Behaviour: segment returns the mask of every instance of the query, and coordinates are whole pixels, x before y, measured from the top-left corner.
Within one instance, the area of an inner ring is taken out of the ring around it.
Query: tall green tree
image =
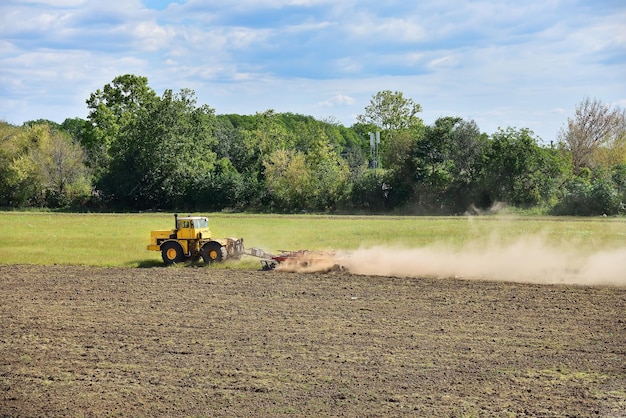
[[[415,158],[416,196],[420,206],[429,207],[433,210],[458,213],[465,211],[472,202],[479,177],[480,164],[488,136],[482,134],[474,121],[467,122],[458,117],[443,117],[436,120],[434,124],[425,128],[424,133],[417,143]]]
[[[381,167],[390,172],[381,171],[377,177],[387,179],[380,187],[380,192],[384,197],[384,201],[388,208],[404,205],[411,197],[415,170],[413,158],[417,141],[423,133],[424,124],[418,113],[422,111],[421,105],[406,97],[400,91],[382,90],[373,95],[369,104],[365,108],[365,113],[357,116],[357,123],[352,127],[366,137],[366,141],[375,152],[370,158],[375,161],[370,165],[375,168]],[[376,132],[380,132],[380,143],[373,142],[368,137]],[[375,182],[367,180],[365,184],[374,184]]]
[[[481,190],[482,194],[480,204],[485,208],[497,201],[505,202],[515,206],[528,207],[549,203],[559,184],[563,182],[564,166],[558,152],[540,147],[531,130],[509,128],[505,130],[501,129],[492,135],[487,142],[481,165]]]
[[[0,121],[0,206],[7,207],[22,207],[43,205],[43,189],[40,176],[37,167],[30,154],[31,149],[37,145],[38,137],[43,128],[39,127],[26,126],[19,128]]]
[[[87,199],[91,193],[91,174],[85,163],[86,155],[82,147],[65,132],[61,131],[43,136],[38,146],[31,151],[32,157],[41,173],[42,184],[45,190],[47,207],[65,207]]]
[[[249,172],[252,167],[257,163],[253,160],[253,153],[249,152],[245,144],[245,139],[244,128],[233,124],[233,120],[241,119],[238,115],[216,115],[215,124],[213,134],[216,140],[215,150],[218,159],[225,159],[229,160],[235,170],[240,173]]]
[[[421,126],[424,122],[416,115],[422,111],[422,106],[409,98],[405,98],[402,92],[388,90],[384,90],[376,93],[370,100],[370,104],[365,107],[365,113],[357,116],[357,122],[364,124],[371,124],[384,131],[395,131],[405,129],[411,129]]]
[[[280,211],[285,211],[289,212],[306,209],[309,203],[308,200],[314,191],[315,186],[312,180],[311,171],[307,165],[305,154],[299,151],[294,150],[278,149],[271,153],[269,157],[264,161],[264,173],[267,189],[271,197],[272,206]]]
[[[370,127],[372,132],[381,131],[379,149],[380,161],[378,161],[377,167],[385,167],[389,163],[393,164],[394,155],[398,152],[393,148],[399,145],[404,145],[406,136],[405,134],[401,140],[401,144],[395,144],[393,138],[401,132],[407,132],[415,139],[421,135],[424,125],[422,119],[417,116],[422,110],[422,106],[409,98],[405,98],[402,92],[397,91],[383,90],[375,94],[371,99],[369,105],[365,107],[365,113],[357,116],[357,122],[361,124],[365,127]]]
[[[299,115],[282,114],[283,125],[288,131],[293,133],[293,144],[283,144],[283,147],[272,152],[269,159],[264,160],[264,174],[269,195],[274,199],[277,207],[291,211],[305,209],[323,211],[336,208],[349,195],[349,165],[341,156],[341,136],[333,135],[334,131],[321,121]]]
[[[270,108],[264,112],[255,113],[255,119],[253,128],[244,131],[244,143],[250,159],[256,162],[255,170],[260,173],[262,169],[263,164],[275,150],[282,149],[294,149],[295,145],[295,135],[287,129],[281,119],[280,115]]]
[[[212,150],[215,140],[212,135],[214,112],[209,106],[196,107],[195,92],[184,88],[178,93],[166,90],[161,98],[153,101],[135,112],[131,121],[126,124],[110,150],[111,160],[109,169],[100,182],[100,187],[112,203],[137,208],[167,208],[184,207],[190,200],[186,197],[194,191],[198,178],[207,178],[214,168],[217,154]]]
[[[78,144],[56,124],[49,125],[46,120],[26,124],[21,128],[4,126],[0,146],[0,206],[17,207],[39,206],[54,207],[63,207],[84,199],[90,195],[91,189],[89,172],[85,164],[84,152]]]
[[[81,134],[81,143],[86,149],[91,166],[98,177],[108,169],[108,165],[113,157],[111,153],[112,148],[118,139],[126,134],[131,127],[137,125],[137,118],[158,100],[158,96],[153,89],[148,86],[148,81],[146,77],[127,74],[116,77],[102,88],[91,94],[86,101],[89,111],[88,115],[89,127]]]

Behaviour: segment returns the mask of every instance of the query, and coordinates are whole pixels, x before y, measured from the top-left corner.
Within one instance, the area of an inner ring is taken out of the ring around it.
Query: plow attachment
[[[303,272],[321,272],[342,271],[346,269],[341,264],[341,257],[333,251],[322,251],[300,250],[293,251],[287,250],[282,250],[277,254],[270,254],[258,248],[252,248],[248,254],[257,257],[262,258],[261,262],[262,270],[267,271],[276,269],[282,271]]]

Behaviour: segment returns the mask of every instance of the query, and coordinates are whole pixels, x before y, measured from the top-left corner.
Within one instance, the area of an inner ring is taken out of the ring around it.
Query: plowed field
[[[113,268],[0,265],[0,416],[339,416],[449,416],[453,417],[518,416],[626,416],[626,288],[523,284],[448,279],[406,278],[354,275],[346,273],[308,274],[203,268]]]

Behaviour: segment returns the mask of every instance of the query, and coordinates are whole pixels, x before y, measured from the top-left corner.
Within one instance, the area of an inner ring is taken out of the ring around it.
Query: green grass
[[[267,251],[307,249],[352,249],[381,245],[413,248],[436,244],[458,247],[470,243],[482,243],[495,240],[506,242],[522,236],[542,235],[549,243],[575,245],[580,249],[595,250],[626,246],[626,218],[576,218],[500,216],[470,217],[417,217],[281,215],[210,214],[210,227],[215,237],[244,237],[246,247],[259,247]],[[161,264],[160,253],[146,250],[151,230],[172,228],[174,215],[168,213],[130,214],[74,214],[43,212],[0,212],[0,264],[69,264],[107,266],[149,266]],[[256,261],[251,261],[243,267],[257,266]],[[236,267],[227,263],[224,267]]]

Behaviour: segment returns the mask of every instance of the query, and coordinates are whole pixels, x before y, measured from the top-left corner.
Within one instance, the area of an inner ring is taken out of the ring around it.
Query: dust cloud
[[[507,243],[495,241],[487,243],[483,242],[470,244],[454,249],[439,244],[420,248],[403,248],[375,247],[346,252],[336,256],[335,262],[355,274],[411,277],[459,278],[528,283],[555,284],[626,286],[626,247],[609,250],[589,251],[548,244],[540,237],[526,237]]]

